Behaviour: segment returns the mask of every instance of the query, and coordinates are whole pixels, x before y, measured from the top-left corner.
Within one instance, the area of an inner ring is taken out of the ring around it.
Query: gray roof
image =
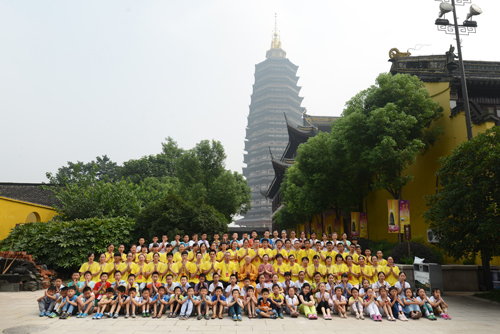
[[[20,201],[51,207],[54,205],[60,205],[60,202],[55,197],[54,193],[50,190],[45,190],[41,188],[42,183],[0,183],[0,197],[4,197]]]

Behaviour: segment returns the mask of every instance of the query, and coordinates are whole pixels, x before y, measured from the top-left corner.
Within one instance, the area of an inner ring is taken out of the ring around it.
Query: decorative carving
[[[401,52],[396,48],[392,48],[391,50],[390,48],[389,55],[390,59],[394,59],[400,57],[408,57],[412,54],[411,53],[407,51],[408,52]]]
[[[438,25],[437,27],[438,31],[443,31],[447,34],[455,34],[455,27],[452,25]],[[458,27],[459,31],[459,35],[468,35],[472,33],[476,33],[476,27],[470,27],[460,26]]]

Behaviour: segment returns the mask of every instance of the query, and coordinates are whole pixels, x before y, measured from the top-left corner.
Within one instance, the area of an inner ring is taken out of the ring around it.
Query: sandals
[[[223,319],[223,315],[221,313],[220,315],[219,313],[218,318],[222,320]]]
[[[204,320],[210,320],[210,315],[208,314],[206,314],[204,318],[206,319]]]
[[[217,317],[218,316],[214,313],[211,318],[212,319],[216,319]]]

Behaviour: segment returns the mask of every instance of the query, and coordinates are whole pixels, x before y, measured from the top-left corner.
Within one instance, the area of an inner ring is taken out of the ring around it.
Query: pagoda
[[[243,174],[252,190],[251,204],[252,208],[243,219],[236,221],[236,224],[260,231],[272,228],[271,212],[272,200],[263,196],[262,192],[266,193],[275,176],[275,172],[270,159],[270,151],[277,160],[281,158],[288,143],[288,133],[286,120],[301,124],[303,109],[301,105],[303,98],[299,96],[300,88],[297,84],[299,78],[297,74],[298,66],[294,65],[286,56],[285,50],[283,50],[276,23],[272,38],[271,47],[266,54],[266,60],[256,65],[255,70],[255,82],[253,87],[246,131],[244,162]]]

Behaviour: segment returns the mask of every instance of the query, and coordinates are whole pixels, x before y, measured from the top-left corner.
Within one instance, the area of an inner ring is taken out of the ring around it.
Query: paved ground
[[[22,326],[47,326],[44,330],[36,332],[41,334],[78,333],[125,333],[151,333],[151,331],[178,334],[188,330],[200,334],[248,334],[257,332],[261,334],[313,334],[319,331],[330,334],[337,333],[344,334],[351,331],[370,333],[404,333],[408,331],[415,333],[450,333],[468,331],[475,333],[500,333],[500,306],[462,296],[445,296],[450,308],[451,321],[439,320],[432,322],[423,318],[419,320],[389,322],[384,319],[381,323],[376,323],[370,320],[341,319],[335,316],[332,321],[316,320],[309,320],[303,317],[292,319],[287,317],[283,320],[248,319],[244,317],[243,322],[234,322],[228,318],[221,320],[198,321],[192,318],[186,321],[164,318],[158,320],[149,318],[124,319],[120,318],[116,320],[110,319],[92,320],[91,318],[79,319],[72,317],[66,320],[39,318],[36,300],[42,292],[33,292],[0,293],[0,332],[14,334],[35,333],[26,329],[16,331],[11,327]]]

